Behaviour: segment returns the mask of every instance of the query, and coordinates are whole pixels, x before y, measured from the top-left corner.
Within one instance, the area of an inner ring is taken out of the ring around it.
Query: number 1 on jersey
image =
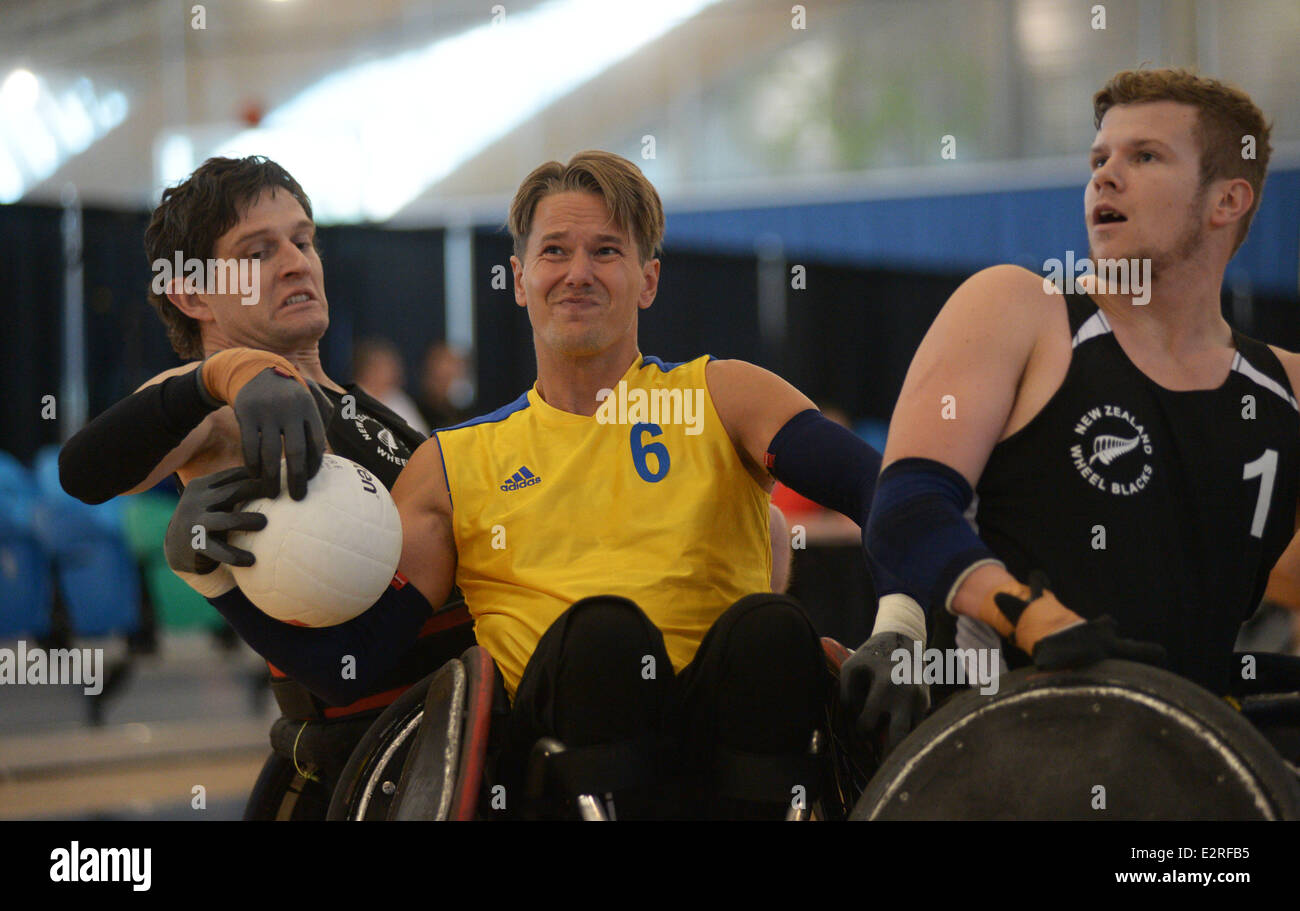
[[[1242,479],[1247,480],[1256,477],[1262,477],[1261,484],[1250,533],[1253,537],[1262,538],[1265,527],[1274,484],[1278,461],[1278,451],[1267,448],[1261,457],[1245,465]]]

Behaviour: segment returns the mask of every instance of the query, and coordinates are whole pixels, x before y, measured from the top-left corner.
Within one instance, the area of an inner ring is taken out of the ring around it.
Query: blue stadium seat
[[[12,522],[21,524],[30,522],[33,508],[37,497],[35,482],[33,475],[25,466],[9,453],[0,451],[0,516]]]
[[[0,639],[46,636],[50,632],[53,590],[51,563],[36,534],[33,523],[36,494],[34,480],[26,468],[8,453],[0,452]]]
[[[139,571],[129,551],[124,529],[123,504],[117,499],[95,507],[82,503],[63,491],[58,479],[57,447],[50,446],[38,451],[35,462],[36,487],[40,498],[35,510],[35,527],[39,538],[53,558],[59,590],[66,605],[72,632],[77,635],[96,636],[135,632],[140,622],[140,586]]]

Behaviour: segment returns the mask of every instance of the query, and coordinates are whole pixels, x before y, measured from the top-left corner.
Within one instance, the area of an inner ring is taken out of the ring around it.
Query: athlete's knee
[[[585,598],[576,602],[566,611],[563,644],[563,655],[566,660],[588,658],[607,659],[611,656],[628,657],[638,660],[643,656],[649,654],[657,657],[664,649],[662,634],[636,603],[627,598],[606,595]]]
[[[788,666],[792,663],[800,669],[821,668],[819,638],[808,617],[793,598],[775,593],[757,593],[745,597],[736,602],[718,622],[726,627],[728,652],[739,658],[752,658],[758,663],[768,664],[780,660]]]
[[[787,596],[765,593],[742,598],[719,620],[724,641],[714,644],[720,652],[709,660],[719,661],[716,688],[716,723],[720,744],[757,752],[796,752],[806,749],[812,730],[821,718],[828,683],[818,638],[809,620],[795,601]]]
[[[554,731],[571,746],[577,743],[598,743],[638,736],[660,728],[670,693],[672,670],[660,631],[634,602],[621,597],[599,596],[576,601],[563,618],[563,640],[554,679]]]

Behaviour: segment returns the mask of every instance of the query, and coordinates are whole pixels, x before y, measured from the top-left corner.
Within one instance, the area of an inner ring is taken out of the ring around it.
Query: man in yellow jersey
[[[382,672],[382,641],[391,616],[442,600],[458,584],[475,619],[477,640],[496,660],[512,703],[499,770],[507,785],[520,782],[529,749],[543,736],[557,737],[566,745],[570,771],[584,792],[615,793],[619,816],[646,814],[665,805],[656,784],[680,771],[693,807],[720,816],[780,816],[794,797],[816,787],[806,750],[823,708],[826,683],[816,632],[793,600],[771,592],[768,506],[773,477],[864,525],[881,456],[849,432],[820,415],[808,398],[776,375],[749,363],[705,357],[674,365],[640,353],[637,340],[638,317],[656,298],[664,217],[658,194],[633,163],[610,153],[591,151],[537,168],[520,186],[510,210],[516,302],[527,310],[534,333],[539,378],[529,392],[495,412],[443,431],[418,449],[392,490],[405,529],[403,551],[395,586],[362,618],[331,630],[268,629],[236,592],[214,601],[247,639],[288,671],[325,640],[356,652],[358,674]],[[877,633],[897,642],[902,631],[877,624]]]

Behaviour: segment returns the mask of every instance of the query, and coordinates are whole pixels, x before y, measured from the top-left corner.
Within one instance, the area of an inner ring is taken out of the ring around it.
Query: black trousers
[[[702,816],[780,818],[792,800],[789,791],[774,791],[766,801],[738,800],[717,796],[719,753],[796,757],[808,753],[811,735],[823,716],[828,680],[818,636],[796,601],[782,594],[760,593],[740,599],[721,615],[706,634],[693,661],[675,675],[659,630],[633,601],[615,596],[588,597],[570,606],[544,634],[524,670],[510,714],[500,768],[505,779],[521,782],[529,751],[541,737],[555,737],[569,749],[621,745],[636,753],[653,752],[655,785],[632,784],[614,792],[619,818]]]

